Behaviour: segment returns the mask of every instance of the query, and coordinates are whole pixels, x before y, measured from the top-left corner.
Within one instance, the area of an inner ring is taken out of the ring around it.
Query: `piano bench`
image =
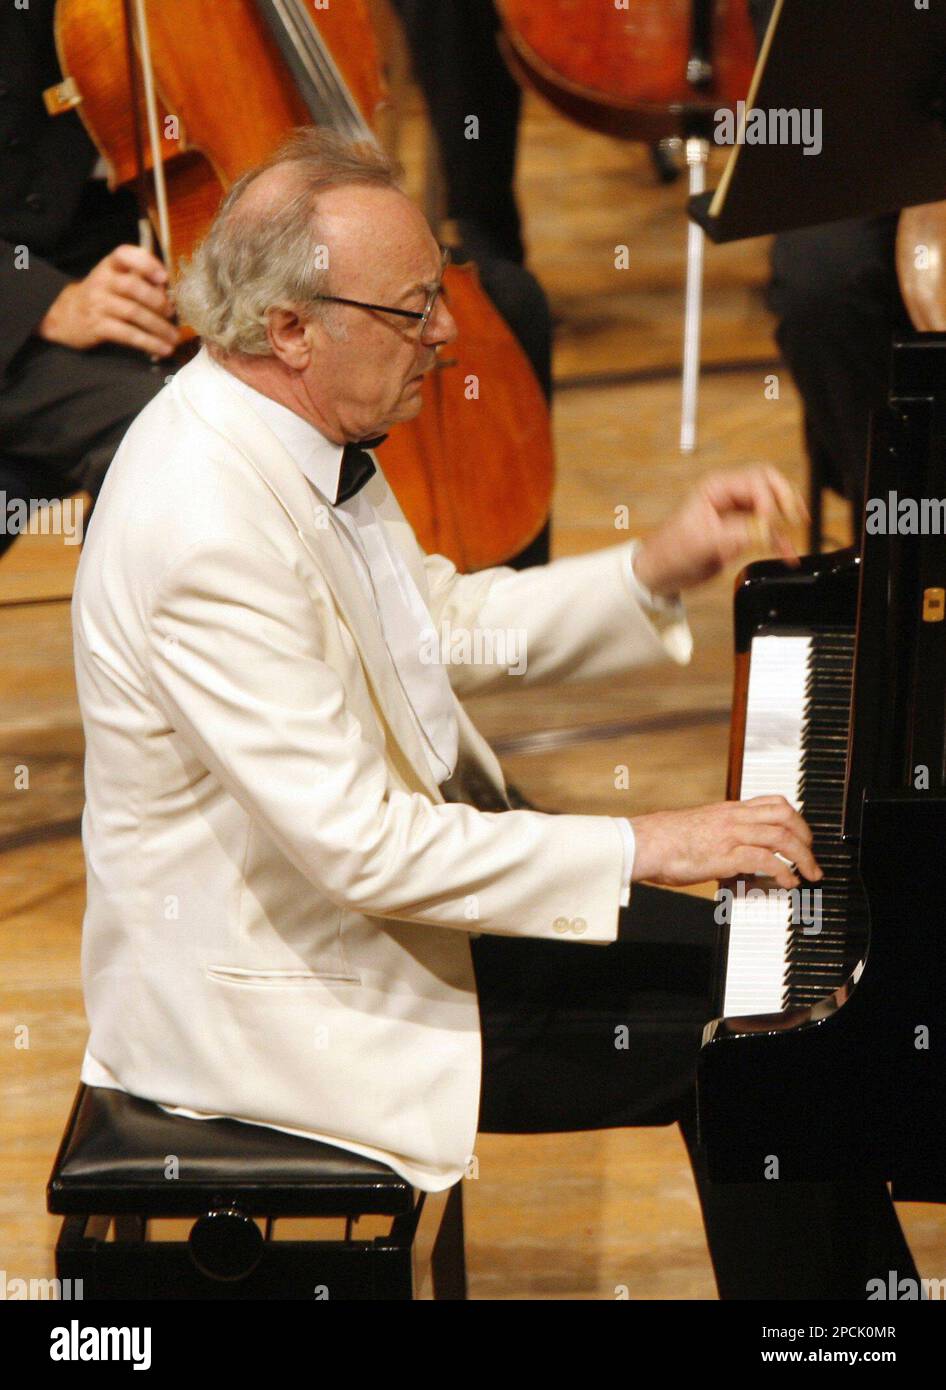
[[[425,1292],[428,1271],[434,1299],[466,1298],[461,1183],[442,1193],[422,1194],[383,1163],[319,1142],[232,1120],[197,1120],[165,1113],[158,1105],[116,1090],[80,1085],[47,1188],[48,1211],[64,1217],[56,1249],[56,1272],[66,1296],[94,1299],[411,1299]],[[293,1236],[283,1239],[276,1227],[291,1219]],[[296,1228],[304,1222],[315,1226],[300,1239]],[[359,1220],[376,1229],[358,1232]]]

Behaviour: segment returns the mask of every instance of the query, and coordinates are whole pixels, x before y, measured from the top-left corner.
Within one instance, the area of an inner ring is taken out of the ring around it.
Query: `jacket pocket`
[[[209,965],[204,968],[207,977],[222,983],[248,987],[303,987],[314,984],[329,983],[344,983],[361,984],[361,976],[353,971],[332,970],[320,971],[277,969],[273,970],[255,969],[223,965]]]

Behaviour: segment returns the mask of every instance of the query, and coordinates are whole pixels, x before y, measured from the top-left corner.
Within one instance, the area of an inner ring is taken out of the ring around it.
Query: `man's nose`
[[[449,344],[457,339],[459,331],[456,322],[442,294],[436,300],[433,312],[424,330],[423,341],[430,346],[437,346]]]

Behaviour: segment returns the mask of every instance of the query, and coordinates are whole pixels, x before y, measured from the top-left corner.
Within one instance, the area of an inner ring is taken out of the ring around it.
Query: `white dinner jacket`
[[[479,1099],[481,1041],[469,934],[481,932],[607,944],[616,936],[623,856],[621,836],[611,817],[482,810],[443,798],[353,560],[350,539],[267,426],[203,352],[177,373],[132,424],[107,474],[83,549],[73,601],[76,675],[87,746],[83,830],[88,886],[81,959],[90,1035],[82,1077],[196,1115],[225,1115],[306,1135],[382,1159],[423,1190],[441,1190],[460,1178],[473,1151]],[[686,661],[691,639],[682,619],[659,633],[628,591],[621,545],[518,573],[503,567],[462,577],[444,557],[423,555],[380,470],[366,487],[429,608],[434,626],[472,632],[494,583],[491,622],[527,631],[528,665],[522,676],[482,663],[449,667],[454,696],[616,673],[668,656]],[[500,764],[457,702],[461,764],[506,801]]]

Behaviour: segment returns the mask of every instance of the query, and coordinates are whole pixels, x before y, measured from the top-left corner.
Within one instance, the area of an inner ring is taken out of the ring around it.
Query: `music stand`
[[[946,198],[946,5],[930,0],[930,9],[918,9],[908,0],[777,0],[744,108],[740,134],[779,133],[768,112],[821,112],[821,150],[807,155],[802,143],[735,143],[717,190],[689,199],[688,211],[714,242],[724,242],[859,216],[875,215]],[[762,123],[750,113],[766,113]]]

